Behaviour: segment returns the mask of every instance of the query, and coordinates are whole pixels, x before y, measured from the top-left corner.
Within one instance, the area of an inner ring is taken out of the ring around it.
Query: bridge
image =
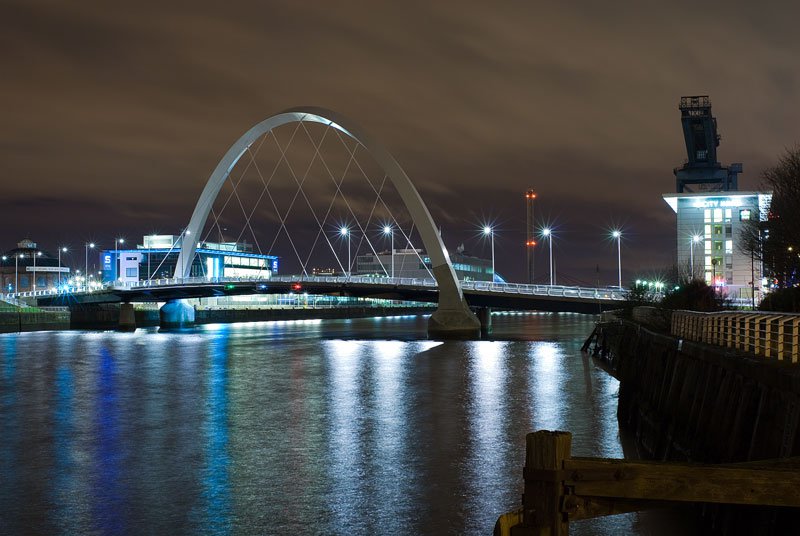
[[[249,278],[176,278],[113,284],[97,291],[69,293],[53,291],[39,291],[35,293],[22,293],[21,297],[35,298],[38,304],[44,306],[141,302],[167,302],[173,300],[241,295],[303,293],[314,295],[333,295],[437,303],[439,299],[439,289],[435,279],[381,278],[362,276],[275,276],[269,279]],[[595,313],[619,306],[626,293],[617,289],[602,289],[586,287],[537,285],[475,281],[460,281],[462,291],[470,307],[565,312]]]
[[[114,270],[116,281],[92,292],[16,294],[44,305],[122,304],[121,316],[133,317],[132,302],[167,302],[161,309],[162,326],[177,326],[194,323],[194,310],[182,300],[190,298],[251,294],[301,292],[431,302],[439,304],[429,321],[429,333],[436,337],[477,335],[491,308],[552,311],[595,312],[616,306],[624,298],[622,290],[488,282],[459,281],[435,221],[414,185],[392,155],[360,126],[331,110],[305,106],[278,113],[253,126],[229,148],[208,179],[188,223],[172,246],[179,251],[171,278],[126,281],[118,257]],[[274,235],[266,253],[271,255],[280,239],[288,240],[286,249],[294,253],[298,266],[298,276],[228,277],[227,269],[221,274],[197,273],[204,268],[197,251],[213,232],[222,238],[231,221],[226,211],[232,207],[240,209],[244,222],[234,244],[249,235],[262,254],[255,217],[264,215]],[[357,255],[363,243],[378,259],[378,250],[369,238],[377,226],[391,235],[392,267],[381,266],[382,273],[354,277],[351,238],[358,231]],[[394,278],[395,233],[401,240],[401,249],[415,252],[427,278]],[[320,277],[308,274],[318,244],[339,268],[344,276]],[[288,159],[294,145],[306,140],[300,151],[309,157],[306,167],[292,166]],[[264,167],[257,158],[265,145],[277,149],[276,161]],[[289,228],[298,209],[305,209],[305,227],[293,235]],[[374,180],[365,170],[369,168],[355,157],[366,152],[378,169]],[[322,155],[332,147],[345,150],[337,166]],[[276,187],[274,180],[279,168],[291,179],[288,186]],[[288,141],[280,142],[277,131],[286,125],[292,125]],[[249,189],[243,179],[255,172],[256,189]],[[361,190],[351,191],[346,179],[359,183]],[[279,207],[276,198],[289,198],[288,208]],[[494,271],[494,238],[492,234],[492,279],[497,280]],[[269,200],[271,207],[265,210],[259,205],[262,200]],[[321,204],[311,200],[315,192],[323,197]],[[272,169],[272,174],[262,173],[261,168]],[[347,255],[341,253],[345,239]]]

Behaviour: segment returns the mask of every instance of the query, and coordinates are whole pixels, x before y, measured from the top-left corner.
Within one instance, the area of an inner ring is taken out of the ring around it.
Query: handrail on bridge
[[[16,297],[31,297],[50,296],[56,294],[92,293],[111,289],[120,290],[205,284],[268,283],[273,282],[288,283],[363,284],[434,288],[438,286],[434,279],[426,278],[383,277],[365,276],[321,276],[279,275],[270,277],[213,277],[168,278],[126,282],[113,282],[97,288],[78,287],[69,291],[51,289],[33,292],[26,292],[8,295]],[[572,286],[511,283],[502,283],[486,281],[461,281],[462,289],[483,292],[494,292],[525,295],[621,301],[625,299],[626,291],[616,288],[599,288]]]
[[[800,350],[800,314],[755,311],[749,312],[726,311],[707,313],[688,311],[674,311],[671,318],[671,334],[675,337],[739,350],[768,358],[776,358],[781,361],[787,360],[797,364]]]

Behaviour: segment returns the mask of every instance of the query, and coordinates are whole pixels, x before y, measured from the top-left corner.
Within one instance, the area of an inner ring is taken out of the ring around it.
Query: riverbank
[[[335,308],[291,307],[244,307],[236,308],[216,306],[197,306],[195,310],[195,323],[200,324],[292,320],[383,317],[406,315],[428,314],[434,309],[430,306],[392,307],[351,306]],[[6,305],[0,308],[0,333],[81,329],[116,329],[119,325],[119,304],[105,305],[37,308]],[[134,311],[137,327],[150,327],[159,326],[160,321],[158,308],[154,306],[142,305],[136,307]]]
[[[644,459],[720,464],[800,456],[800,370],[794,365],[773,359],[755,356],[727,348],[680,339],[631,321],[617,320],[599,324],[590,352],[605,362],[608,370],[620,381],[618,411],[619,426],[635,435],[638,450]],[[707,506],[702,509],[703,517],[722,534],[781,534],[795,527],[799,517],[797,510],[784,508]]]

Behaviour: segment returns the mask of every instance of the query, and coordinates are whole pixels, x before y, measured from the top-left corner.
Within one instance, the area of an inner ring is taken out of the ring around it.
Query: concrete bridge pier
[[[180,329],[194,326],[195,322],[195,309],[184,300],[178,299],[173,299],[166,302],[159,310],[160,324],[160,329]]]
[[[491,307],[479,307],[476,311],[476,315],[480,323],[480,333],[482,338],[491,335],[492,331],[492,324],[491,315],[492,311]]]
[[[449,264],[433,267],[434,275],[439,285],[439,308],[429,317],[428,332],[430,338],[451,339],[475,339],[480,338],[481,324],[464,299],[461,291],[454,277],[448,277],[447,272],[453,270]]]
[[[129,303],[120,303],[119,310],[119,314],[118,329],[121,331],[135,331],[136,329],[135,313],[133,304]]]

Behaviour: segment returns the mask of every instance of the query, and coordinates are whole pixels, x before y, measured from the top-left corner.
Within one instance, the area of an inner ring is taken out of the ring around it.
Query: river
[[[43,332],[0,335],[0,534],[490,534],[498,515],[520,505],[525,433],[543,428],[572,431],[574,456],[623,457],[616,416],[618,383],[579,351],[597,317],[572,314],[495,315],[493,340],[440,342],[425,339],[425,317],[204,325],[185,332],[159,332],[155,327],[130,333],[81,331]],[[629,514],[571,524],[572,534],[651,534],[645,514]]]

